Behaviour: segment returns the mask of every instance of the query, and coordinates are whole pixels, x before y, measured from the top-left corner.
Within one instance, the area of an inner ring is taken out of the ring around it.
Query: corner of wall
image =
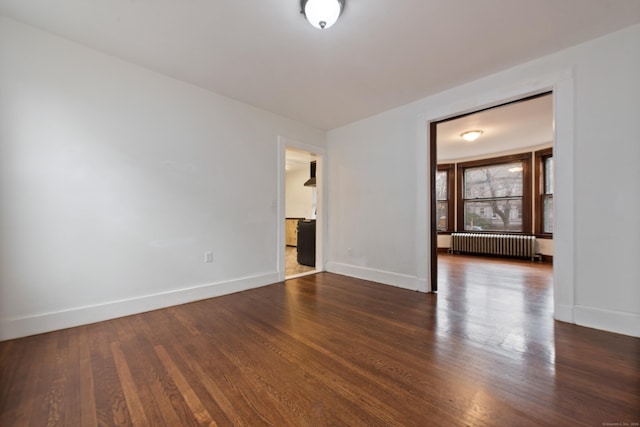
[[[640,338],[640,315],[590,307],[580,306],[574,307],[574,320],[577,325],[593,328],[611,332]]]
[[[418,278],[412,276],[386,271],[335,262],[327,262],[327,272],[339,274],[384,284],[410,290],[417,291],[421,290],[421,288],[426,289],[426,281],[422,280],[423,284]]]
[[[167,292],[149,295],[101,304],[27,316],[18,318],[0,319],[0,341],[9,340],[103,321],[201,300],[220,296],[260,287],[279,282],[278,273],[272,273],[209,284]]]

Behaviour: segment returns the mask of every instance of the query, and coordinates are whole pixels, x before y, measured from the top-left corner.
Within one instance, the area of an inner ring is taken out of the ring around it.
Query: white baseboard
[[[632,313],[615,311],[589,307],[579,306],[574,307],[574,315],[575,323],[579,325],[588,327],[612,332],[636,337],[640,337],[640,315]]]
[[[559,321],[570,323],[574,323],[574,310],[573,306],[558,304],[556,304],[554,308],[554,318]]]
[[[46,313],[37,314],[18,318],[0,319],[0,341],[22,337],[99,322],[116,318],[215,297],[264,286],[278,282],[278,273],[273,273],[256,276],[246,277],[234,280],[197,286],[134,298]]]
[[[357,278],[376,282],[397,287],[416,291],[419,290],[419,281],[417,277],[391,272],[363,267],[340,263],[330,262],[327,265],[327,271],[333,273],[340,274]]]
[[[128,299],[48,313],[37,314],[18,318],[0,319],[0,341],[48,332],[102,321],[233,293],[268,285],[279,282],[278,273],[272,273],[263,275],[247,277],[234,280],[198,286]],[[640,337],[640,315],[581,306],[555,305],[555,319],[588,327],[636,337]],[[406,289],[423,291],[426,287],[426,281],[407,275],[340,263],[328,262],[327,271]]]

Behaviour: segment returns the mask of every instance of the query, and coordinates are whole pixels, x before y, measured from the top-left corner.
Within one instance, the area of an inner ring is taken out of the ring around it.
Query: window
[[[453,192],[455,175],[454,174],[455,166],[451,164],[438,165],[436,176],[436,188],[437,218],[437,228],[438,232],[452,232],[454,227],[454,201]]]
[[[554,225],[553,210],[554,178],[553,154],[551,148],[536,152],[536,193],[538,196],[536,210],[536,234],[543,236],[552,236]]]
[[[530,168],[531,156],[528,152],[523,154],[462,163],[458,164],[458,230],[473,231],[524,233],[531,233],[531,193],[530,189],[531,177]]]

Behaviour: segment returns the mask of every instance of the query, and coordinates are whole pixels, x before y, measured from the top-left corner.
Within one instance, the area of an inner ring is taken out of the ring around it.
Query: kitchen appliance
[[[316,162],[315,160],[311,162],[310,163],[310,179],[306,181],[306,182],[302,185],[312,187],[316,187]]]
[[[299,220],[297,228],[297,260],[298,264],[315,267],[316,249],[316,220],[308,220]]]

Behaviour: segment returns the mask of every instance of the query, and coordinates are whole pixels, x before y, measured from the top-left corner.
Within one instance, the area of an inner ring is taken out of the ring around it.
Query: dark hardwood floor
[[[508,426],[631,425],[640,422],[640,339],[552,321],[551,268],[546,265],[472,257],[439,255],[440,294],[427,295],[328,273],[317,274],[245,292],[72,329],[0,343],[0,426],[91,426],[95,425],[184,426],[198,425],[275,426]]]

